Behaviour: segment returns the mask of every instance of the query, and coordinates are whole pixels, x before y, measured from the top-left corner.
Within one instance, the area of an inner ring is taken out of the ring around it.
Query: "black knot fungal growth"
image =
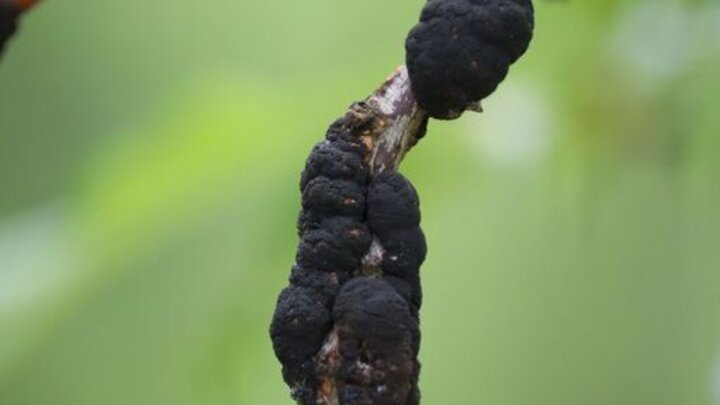
[[[280,294],[271,327],[274,350],[283,367],[283,377],[291,388],[293,397],[301,404],[388,405],[413,405],[419,403],[418,381],[420,368],[417,358],[420,346],[419,313],[421,293],[419,270],[426,251],[424,235],[420,229],[420,213],[417,193],[408,180],[394,171],[372,174],[369,166],[371,142],[366,138],[369,128],[378,125],[350,114],[331,125],[325,140],[312,149],[301,178],[302,208],[298,221],[299,244],[289,286]]]
[[[459,117],[465,110],[479,107],[479,101],[493,93],[506,76],[510,65],[519,59],[527,49],[532,38],[534,25],[534,10],[530,0],[429,0],[422,11],[419,24],[412,29],[406,41],[406,61],[413,91],[418,102],[432,117],[440,119],[453,119]]]
[[[271,332],[276,354],[284,365],[283,372],[285,380],[294,381],[301,379],[314,369],[311,359],[316,354],[332,324],[329,311],[323,304],[321,300],[316,299],[315,292],[308,288],[291,285],[280,294],[276,314],[271,326]]]
[[[290,285],[280,294],[271,327],[271,335],[276,355],[283,366],[283,377],[292,390],[293,397],[301,404],[314,404],[319,383],[316,358],[334,324],[332,317],[333,306],[343,284],[353,277],[372,241],[372,236],[364,222],[366,191],[369,172],[365,161],[366,149],[358,137],[350,136],[351,129],[346,121],[340,120],[331,127],[324,141],[315,146],[307,160],[300,182],[303,208],[298,220],[298,230],[300,237],[295,265],[290,278]]]
[[[530,0],[429,0],[422,13],[420,23],[411,31],[407,40],[407,69],[401,67],[365,101],[353,104],[344,116],[331,125],[324,140],[313,148],[301,177],[302,208],[297,223],[299,243],[289,285],[280,295],[271,327],[274,350],[283,367],[283,376],[297,402],[302,405],[416,405],[420,403],[418,355],[421,341],[419,315],[422,299],[420,268],[428,252],[425,236],[420,226],[421,216],[418,195],[411,182],[395,171],[404,156],[424,134],[429,116],[444,119],[456,118],[466,110],[479,107],[479,101],[493,92],[506,75],[510,66],[526,51],[532,36],[533,8]]]
[[[417,320],[410,314],[408,304],[389,283],[379,279],[359,277],[345,284],[337,298],[333,311],[338,342],[339,366],[345,373],[337,385],[338,396],[341,404],[391,405],[408,403],[408,398],[415,386],[416,354],[414,344],[419,338],[419,328]]]
[[[426,256],[427,248],[424,234],[420,227],[420,213],[418,196],[412,184],[401,174],[393,172],[385,172],[373,177],[368,189],[368,224],[372,232],[379,240],[385,251],[381,265],[384,275],[410,303],[410,309],[416,314],[419,310],[421,299],[421,291],[419,287],[419,269]]]
[[[397,172],[383,172],[374,177],[370,184],[368,192],[368,223],[376,234],[383,235],[399,230],[404,230],[419,227],[420,221],[419,198],[414,188],[406,178]]]
[[[306,231],[303,235],[298,249],[297,262],[301,266],[323,272],[334,273],[351,273],[360,267],[362,257],[369,247],[372,239],[367,227],[361,222],[345,217],[337,217],[323,218],[319,223],[319,228]]]

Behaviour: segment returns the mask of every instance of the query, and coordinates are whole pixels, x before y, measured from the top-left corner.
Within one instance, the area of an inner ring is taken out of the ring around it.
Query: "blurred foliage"
[[[107,2],[80,0],[46,2],[26,18],[0,69],[0,404],[106,405],[121,404],[290,404],[266,331],[276,299],[292,264],[296,237],[293,225],[299,205],[297,180],[307,152],[348,104],[368,94],[402,59],[404,36],[417,17],[422,1],[194,2],[176,0]],[[720,403],[720,362],[720,148],[720,4],[716,1],[628,0],[537,1],[537,34],[530,51],[479,114],[454,122],[436,122],[402,168],[420,190],[430,253],[423,270],[425,294],[422,386],[425,404],[602,404],[705,405]]]

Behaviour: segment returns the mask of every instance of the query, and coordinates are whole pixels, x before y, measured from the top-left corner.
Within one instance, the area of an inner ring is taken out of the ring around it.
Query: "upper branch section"
[[[419,23],[411,31],[406,41],[407,65],[414,93],[419,103],[435,119],[453,119],[459,117],[466,110],[480,110],[479,102],[492,93],[507,75],[509,67],[527,50],[533,34],[534,24],[534,12],[531,0],[430,0],[423,9]]]

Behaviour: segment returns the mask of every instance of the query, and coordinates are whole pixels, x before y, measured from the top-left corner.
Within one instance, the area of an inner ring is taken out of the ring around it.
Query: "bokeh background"
[[[28,15],[0,65],[0,405],[290,404],[266,333],[278,292],[286,282],[296,246],[294,223],[299,206],[298,177],[310,148],[352,101],[364,98],[403,58],[403,39],[417,17],[422,1],[139,1],[49,0]],[[720,405],[720,1],[585,0],[581,1],[537,1],[537,34],[529,52],[515,67],[498,92],[485,102],[485,113],[432,124],[428,135],[401,167],[419,189],[430,252],[422,271],[424,284],[422,383],[425,404]]]

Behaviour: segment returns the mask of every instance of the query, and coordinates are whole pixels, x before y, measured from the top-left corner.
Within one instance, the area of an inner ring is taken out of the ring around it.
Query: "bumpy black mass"
[[[412,29],[406,41],[406,61],[413,91],[419,104],[433,117],[439,119],[454,119],[492,93],[507,75],[509,67],[527,50],[533,34],[534,22],[534,12],[531,0],[429,0],[422,11],[419,24]]]
[[[418,379],[420,367],[417,357],[420,345],[419,314],[421,295],[419,269],[426,255],[425,239],[420,227],[419,201],[415,188],[401,175],[392,171],[373,175],[368,166],[368,146],[360,138],[365,128],[350,117],[344,117],[331,126],[324,141],[315,146],[307,160],[301,179],[302,207],[298,222],[299,244],[289,286],[280,294],[271,327],[271,334],[275,352],[283,367],[283,376],[295,399],[301,404],[336,403],[347,405],[413,405],[419,403]],[[382,249],[381,258],[371,265],[363,260],[371,250],[371,245]]]

